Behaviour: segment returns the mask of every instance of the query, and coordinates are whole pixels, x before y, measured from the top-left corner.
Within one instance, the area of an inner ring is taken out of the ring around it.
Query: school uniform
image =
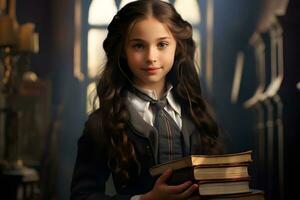
[[[85,125],[84,132],[78,142],[78,150],[76,162],[74,169],[71,190],[71,200],[97,200],[114,199],[119,200],[123,199],[129,200],[135,195],[143,194],[151,190],[156,180],[149,174],[149,168],[159,163],[159,136],[155,127],[151,124],[154,116],[141,114],[141,110],[134,103],[137,99],[130,92],[127,96],[127,106],[130,116],[130,121],[128,124],[128,137],[134,146],[136,155],[140,165],[140,173],[135,177],[133,177],[133,181],[126,186],[122,186],[116,177],[112,174],[117,195],[112,198],[104,194],[105,188],[105,184],[111,172],[107,165],[108,157],[108,153],[106,148],[105,139],[109,133],[104,133],[101,123],[102,115],[101,108],[95,111],[89,118]],[[182,156],[193,154],[201,154],[200,135],[194,124],[186,114],[184,110],[180,110],[180,113],[176,113],[176,106],[173,105],[174,111],[173,119],[181,130],[182,140]],[[170,94],[170,99],[169,106],[173,103]],[[167,108],[172,110],[172,106]]]

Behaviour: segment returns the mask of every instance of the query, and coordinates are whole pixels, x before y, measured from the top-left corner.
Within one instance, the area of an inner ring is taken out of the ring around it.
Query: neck
[[[158,99],[160,99],[164,93],[166,89],[166,87],[164,83],[160,88],[155,88],[154,90],[156,94]]]
[[[160,99],[163,95],[166,89],[166,85],[164,81],[163,83],[159,83],[150,85],[145,85],[137,84],[136,86],[142,89],[150,90],[154,91],[157,97],[157,99]]]

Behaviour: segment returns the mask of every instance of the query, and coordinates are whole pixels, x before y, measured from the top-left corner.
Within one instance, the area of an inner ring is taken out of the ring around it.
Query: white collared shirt
[[[152,126],[153,126],[155,118],[155,110],[153,110],[151,106],[149,101],[146,101],[137,96],[133,93],[129,91],[128,92],[127,97],[129,102],[135,107],[138,113],[144,120],[145,121]],[[173,95],[172,94],[171,89],[174,88],[170,85],[169,84],[166,92],[167,106],[165,107],[164,108],[176,123],[180,129],[182,128],[181,109],[180,105],[176,102]],[[158,99],[156,94],[155,91],[151,90],[145,89],[135,86],[135,87],[155,100],[157,100]]]

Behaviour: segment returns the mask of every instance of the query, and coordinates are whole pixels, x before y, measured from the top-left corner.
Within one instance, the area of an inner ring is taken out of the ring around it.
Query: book
[[[198,182],[199,186],[199,192],[200,196],[219,195],[235,194],[248,193],[250,192],[249,181],[250,183],[250,178],[239,178],[237,179],[228,179],[221,181],[202,181]]]
[[[262,190],[250,189],[250,191],[249,193],[245,193],[228,195],[222,195],[212,196],[205,199],[207,200],[265,200],[264,192]]]
[[[152,176],[157,176],[163,173],[166,169],[171,168],[173,171],[176,170],[189,167],[202,166],[206,166],[220,164],[244,163],[245,163],[253,161],[251,156],[252,152],[253,151],[249,150],[245,151],[236,153],[217,155],[192,155],[184,157],[183,158],[171,161],[156,165],[152,167],[151,167],[149,171]]]
[[[228,164],[213,166],[197,166],[193,169],[194,173],[195,180],[206,180],[225,179],[229,179],[238,178],[249,177],[248,168],[248,163],[238,163],[234,164]]]
[[[195,181],[212,180],[237,179],[235,178],[246,178],[250,177],[249,173],[248,172],[248,163],[233,163],[231,164],[227,164],[205,165],[202,166],[200,165],[193,167],[189,167],[183,168],[173,171],[173,173],[169,179],[167,181],[168,184],[173,185],[181,184],[182,183],[189,180]]]

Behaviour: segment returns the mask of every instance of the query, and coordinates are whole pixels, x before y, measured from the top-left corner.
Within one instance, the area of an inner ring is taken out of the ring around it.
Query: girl
[[[141,0],[127,4],[117,13],[108,27],[108,34],[103,44],[107,57],[107,61],[97,86],[97,92],[100,103],[100,108],[92,113],[86,123],[84,132],[78,143],[78,153],[72,180],[71,195],[72,200],[100,200],[112,198],[104,194],[106,182],[111,172],[117,193],[112,199],[170,200],[175,199],[196,199],[200,198],[194,195],[199,186],[190,182],[186,182],[179,185],[169,185],[165,182],[172,174],[171,170],[167,170],[156,180],[150,176],[149,169],[153,165],[192,154],[211,154],[220,153],[221,149],[217,125],[208,112],[207,107],[201,95],[200,85],[194,63],[195,44],[192,38],[192,28],[190,24],[181,18],[172,5],[158,0]]]

